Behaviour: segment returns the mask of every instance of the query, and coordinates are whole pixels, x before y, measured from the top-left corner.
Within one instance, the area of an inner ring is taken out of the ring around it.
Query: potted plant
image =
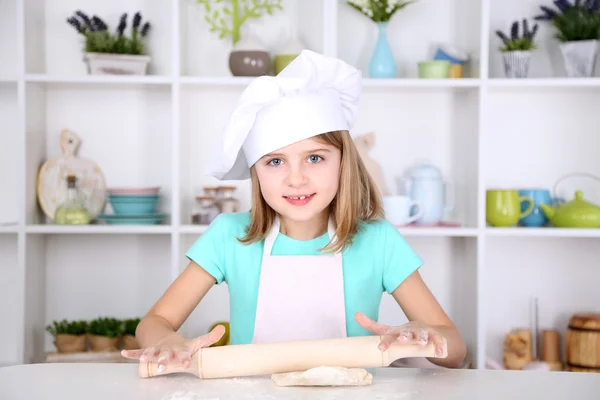
[[[391,78],[395,77],[397,72],[395,60],[388,41],[387,32],[388,25],[390,20],[396,12],[406,7],[415,1],[389,0],[348,0],[347,4],[375,22],[378,30],[378,37],[376,45],[369,64],[369,76],[372,78]]]
[[[79,321],[68,321],[64,319],[61,321],[53,321],[52,324],[46,327],[46,331],[50,333],[54,338],[53,342],[56,348],[58,353],[71,353],[84,352],[87,348],[86,336],[87,330],[87,322],[83,320]]]
[[[530,31],[527,19],[523,19],[522,24],[522,34],[519,33],[519,20],[512,23],[509,36],[498,29],[495,34],[502,40],[503,44],[499,49],[503,56],[504,70],[506,78],[525,78],[528,76],[531,56],[532,51],[537,48],[534,41],[538,30],[538,24],[535,24]]]
[[[130,319],[123,320],[123,349],[128,350],[138,349],[139,346],[136,340],[135,335],[136,329],[141,319],[139,318],[134,318]]]
[[[127,13],[122,14],[115,32],[110,32],[108,26],[102,19],[95,15],[90,17],[81,11],[76,11],[74,16],[67,19],[67,23],[74,27],[78,33],[84,37],[84,59],[88,65],[88,73],[95,75],[146,75],[147,67],[151,59],[147,52],[145,40],[150,29],[150,22],[145,22],[142,26],[142,17],[139,11],[134,15],[130,35],[126,35],[127,21]]]
[[[118,351],[120,347],[119,342],[123,334],[123,325],[121,321],[115,318],[109,317],[100,317],[89,322],[88,333],[92,352],[105,352]]]
[[[564,61],[568,77],[591,77],[594,72],[600,37],[600,2],[596,0],[574,0],[574,4],[566,0],[557,0],[553,2],[559,10],[554,10],[545,6],[540,7],[543,13],[535,17],[535,20],[550,21],[557,31],[555,38],[560,41],[560,48]]]
[[[251,18],[258,19],[265,13],[271,16],[275,10],[282,10],[281,0],[230,0],[226,1],[196,0],[199,4],[203,5],[206,13],[205,18],[211,32],[217,33],[220,40],[230,36],[232,43],[232,50],[229,57],[229,66],[231,73],[235,76],[258,76],[267,74],[270,70],[271,62],[269,53],[259,40],[251,35],[242,36],[241,32],[244,24]]]

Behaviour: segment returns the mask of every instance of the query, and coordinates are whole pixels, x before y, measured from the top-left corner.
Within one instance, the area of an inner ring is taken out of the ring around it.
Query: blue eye
[[[323,159],[320,156],[316,155],[312,155],[310,156],[309,157],[309,162],[315,162],[315,163]]]
[[[268,163],[268,165],[276,166],[281,164],[281,159],[276,158],[271,160]]]

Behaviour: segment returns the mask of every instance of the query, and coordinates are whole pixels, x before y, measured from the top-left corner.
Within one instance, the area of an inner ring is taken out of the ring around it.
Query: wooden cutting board
[[[95,162],[76,156],[81,142],[80,136],[66,129],[61,132],[60,139],[60,144],[62,155],[48,160],[43,164],[38,173],[37,180],[37,194],[38,202],[45,215],[53,221],[56,209],[67,199],[67,184],[66,179],[69,174],[74,174],[77,178],[77,187],[85,196],[88,211],[92,219],[96,218],[104,209],[106,201],[106,180],[100,168]]]

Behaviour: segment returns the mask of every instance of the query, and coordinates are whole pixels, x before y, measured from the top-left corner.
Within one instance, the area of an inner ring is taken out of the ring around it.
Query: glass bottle
[[[90,216],[85,203],[85,197],[83,193],[78,190],[76,183],[77,179],[74,175],[70,174],[66,177],[67,183],[67,198],[63,203],[59,205],[55,213],[55,217],[54,219],[56,224],[66,224],[70,225],[89,224],[90,220]]]
[[[218,208],[214,204],[214,197],[210,196],[199,196],[195,198],[198,202],[198,205],[192,217],[192,224],[201,225],[208,225],[217,217],[220,212]]]
[[[230,213],[239,212],[240,208],[240,204],[239,200],[233,197],[234,192],[236,188],[235,186],[221,186],[217,189],[219,189],[220,198],[219,202],[221,213]]]
[[[218,187],[205,187],[203,188],[204,192],[204,196],[207,197],[212,197],[214,206],[216,206],[219,210],[220,212],[219,196],[220,196],[219,192]]]

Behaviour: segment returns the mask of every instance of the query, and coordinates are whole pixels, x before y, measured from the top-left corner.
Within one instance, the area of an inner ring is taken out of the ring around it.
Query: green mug
[[[486,190],[486,220],[489,225],[496,227],[512,227],[516,225],[520,219],[529,215],[534,210],[534,202],[532,198],[525,196],[519,196],[518,190]],[[528,202],[528,208],[521,212],[521,202]]]

